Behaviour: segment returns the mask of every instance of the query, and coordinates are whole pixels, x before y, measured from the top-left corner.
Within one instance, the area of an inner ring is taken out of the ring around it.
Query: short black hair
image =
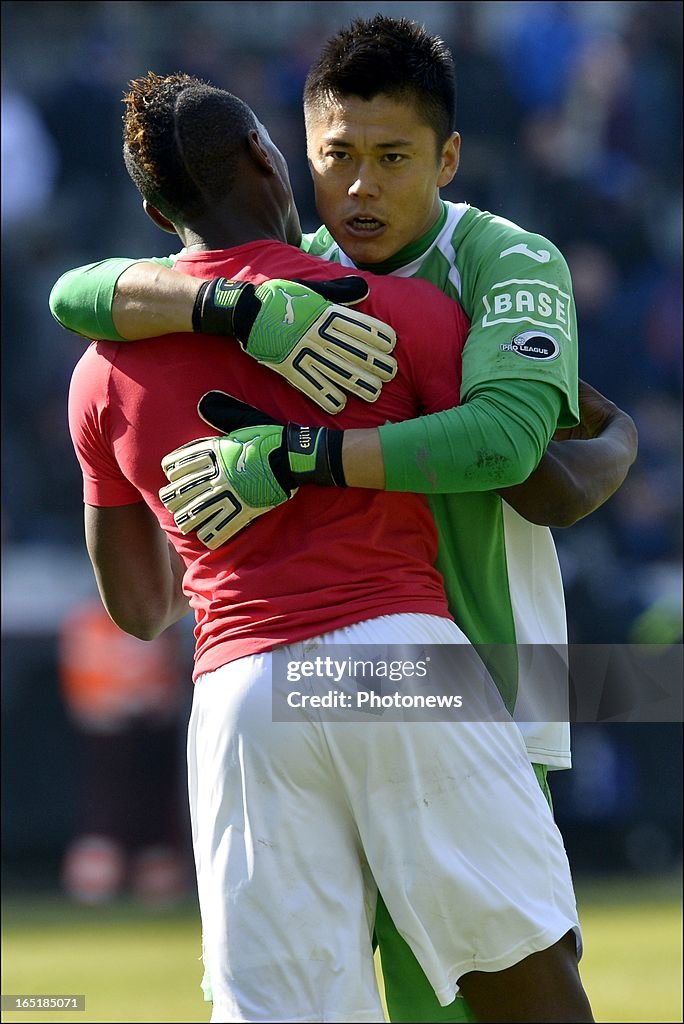
[[[206,213],[232,189],[236,178],[240,153],[244,150],[249,131],[259,126],[252,110],[239,98],[195,77],[182,73],[160,76],[150,71],[145,77],[131,81],[123,100],[126,109],[123,119],[123,154],[129,175],[145,199],[173,222],[187,222]]]
[[[406,19],[377,15],[369,19],[358,18],[330,38],[308,73],[304,90],[305,113],[322,113],[328,103],[352,94],[368,101],[380,94],[413,101],[420,113],[435,132],[440,148],[454,131],[455,119],[456,83],[454,60],[450,50],[439,36],[431,35],[419,23]]]

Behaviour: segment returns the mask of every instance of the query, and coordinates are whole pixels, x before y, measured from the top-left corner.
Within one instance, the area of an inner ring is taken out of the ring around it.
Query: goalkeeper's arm
[[[379,428],[374,457],[361,430],[346,433],[342,459],[348,480],[351,476],[357,486],[376,486],[385,467],[386,489],[437,493],[494,489],[526,520],[541,525],[566,528],[598,508],[620,487],[636,457],[637,437],[633,419],[584,382],[580,382],[580,410],[583,422],[571,432],[572,440],[551,440],[562,394],[552,384],[530,381],[506,380],[482,386],[460,407],[417,420]]]
[[[252,522],[293,497],[300,485],[347,486],[424,493],[487,490],[518,484],[535,468],[553,431],[561,403],[561,393],[552,385],[536,382],[518,382],[512,403],[506,384],[475,396],[469,405],[399,424],[387,424],[378,429],[343,431],[329,428],[276,423],[261,411],[221,392],[208,392],[197,406],[202,418],[223,435],[201,438],[167,454],[161,464],[169,484],[160,490],[160,498],[183,534],[193,532],[210,548],[218,547]]]
[[[254,466],[255,480],[269,478],[272,470],[284,492],[308,483],[430,494],[490,490],[511,487],[526,479],[537,465],[554,430],[563,397],[555,385],[534,381],[504,381],[484,387],[462,406],[409,421],[387,423],[379,428],[339,430],[290,424],[278,426],[278,443],[282,442],[278,467]],[[198,410],[205,422],[228,437],[243,427],[253,426],[259,436],[258,424],[269,425],[268,435],[275,422],[268,415],[221,392],[209,392],[199,403]],[[301,461],[305,450],[314,458]]]
[[[130,341],[172,333],[192,332],[192,316],[195,300],[203,281],[172,271],[172,258],[137,261],[125,258],[113,258],[73,269],[62,275],[53,286],[49,301],[52,314],[63,327],[87,338],[115,341]]]
[[[205,393],[198,406],[199,414],[220,436],[199,439],[168,454],[161,464],[170,483],[159,492],[162,500],[183,533],[194,532],[208,547],[217,547],[255,519],[290,499],[300,485],[343,486],[421,493],[446,493],[497,490],[516,508],[513,495],[528,484],[551,436],[563,398],[554,385],[535,381],[505,381],[480,389],[466,405],[419,419],[370,429],[343,430],[276,423],[269,415],[222,392]],[[562,485],[554,484],[552,491],[564,490]],[[525,494],[522,505],[531,501]]]
[[[330,280],[268,280],[256,285],[248,281],[233,281],[221,277],[203,281],[173,271],[167,266],[116,260],[75,270],[59,279],[49,296],[52,313],[63,326],[102,340],[126,340],[192,331],[235,338],[248,355],[278,374],[332,415],[344,409],[349,393],[368,402],[376,401],[384,384],[394,378],[398,365],[391,354],[397,339],[392,327],[352,307],[368,297],[369,285],[362,277],[349,275]],[[80,310],[95,311],[91,332]]]
[[[494,490],[515,486],[526,479],[539,463],[554,431],[561,405],[561,392],[551,384],[518,380],[490,383],[461,406],[414,420],[387,424],[374,431],[364,430],[345,430],[342,457],[345,478],[349,486],[430,494]]]

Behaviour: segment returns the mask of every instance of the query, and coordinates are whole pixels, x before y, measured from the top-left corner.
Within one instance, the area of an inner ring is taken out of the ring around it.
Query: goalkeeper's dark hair
[[[450,50],[439,36],[429,34],[423,26],[408,19],[376,15],[370,19],[357,18],[346,28],[341,29],[327,41],[319,57],[309,70],[304,89],[304,103],[307,116],[321,114],[330,102],[351,95],[370,100],[382,93],[400,100],[412,101],[424,119],[434,130],[440,148],[455,129],[456,79],[454,61]]]
[[[129,175],[145,199],[172,222],[187,222],[204,215],[231,191],[236,179],[240,155],[245,149],[248,132],[259,127],[252,110],[240,98],[183,72],[162,77],[150,71],[146,76],[132,81],[123,99],[126,108],[123,120],[123,154]]]

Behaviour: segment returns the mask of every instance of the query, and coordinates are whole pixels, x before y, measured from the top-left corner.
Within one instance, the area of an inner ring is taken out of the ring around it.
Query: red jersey
[[[157,494],[167,482],[160,465],[162,457],[182,444],[216,433],[197,415],[197,403],[205,392],[219,388],[281,420],[339,428],[372,427],[446,409],[459,403],[461,353],[469,323],[459,307],[428,282],[365,275],[371,286],[370,296],[358,308],[393,325],[397,333],[398,373],[372,405],[350,396],[345,409],[335,416],[328,415],[280,376],[248,357],[234,340],[200,335],[173,335],[130,343],[94,342],[74,369],[69,396],[69,426],[84,478],[84,502],[105,508],[145,500],[186,565],[184,589],[196,616],[195,677],[232,660],[377,616],[410,612],[450,617],[440,574],[434,568],[438,537],[425,496],[348,488],[302,487],[292,499],[261,517],[213,552],[202,545],[193,533],[183,537]],[[260,241],[231,249],[183,255],[174,266],[179,272],[205,279],[221,276],[260,283],[271,278],[330,279],[349,272],[280,242]]]

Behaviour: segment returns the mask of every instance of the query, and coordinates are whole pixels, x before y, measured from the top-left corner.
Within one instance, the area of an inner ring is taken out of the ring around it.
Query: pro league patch
[[[554,359],[559,355],[560,349],[558,344],[553,337],[533,331],[527,331],[514,336],[510,343],[500,345],[501,351],[510,351],[529,359],[549,361]]]

